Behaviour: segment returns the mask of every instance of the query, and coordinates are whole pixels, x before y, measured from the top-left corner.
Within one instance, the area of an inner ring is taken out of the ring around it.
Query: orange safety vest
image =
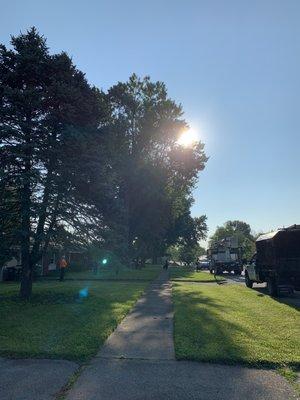
[[[65,259],[61,259],[63,260],[60,260],[59,266],[61,267],[59,268],[66,268],[67,267],[67,263]]]

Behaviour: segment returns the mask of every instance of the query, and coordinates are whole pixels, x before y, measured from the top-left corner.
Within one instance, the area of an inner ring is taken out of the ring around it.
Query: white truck
[[[241,249],[238,245],[238,240],[234,237],[229,237],[224,239],[223,239],[213,245],[208,251],[208,255],[210,262],[210,273],[220,274],[224,272],[224,271],[231,272],[233,271],[235,275],[241,275],[242,271]]]

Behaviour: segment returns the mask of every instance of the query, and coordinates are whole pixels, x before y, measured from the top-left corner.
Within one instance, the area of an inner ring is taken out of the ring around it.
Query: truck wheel
[[[213,274],[213,269],[211,269],[209,270],[210,274]]]
[[[273,279],[269,279],[267,282],[267,289],[270,296],[277,297],[278,295],[278,288],[275,280]]]
[[[253,287],[253,283],[255,283],[251,280],[250,279],[248,274],[246,271],[245,278],[245,283],[248,288],[252,288]]]

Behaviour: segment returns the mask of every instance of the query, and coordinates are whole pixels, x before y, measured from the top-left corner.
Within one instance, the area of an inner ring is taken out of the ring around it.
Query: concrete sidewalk
[[[8,359],[0,358],[0,400],[49,400],[54,399],[56,395],[72,374],[78,369],[78,365],[73,362],[62,360],[38,359]]]
[[[175,360],[173,341],[173,316],[171,296],[171,285],[168,280],[168,273],[164,271],[156,281],[150,286],[145,294],[137,303],[133,310],[123,321],[108,339],[99,354],[83,372],[67,396],[67,400],[157,400],[161,399],[189,400],[193,399],[212,400],[282,400],[295,399],[296,395],[285,380],[273,372],[253,369]]]
[[[173,342],[173,316],[171,296],[171,285],[168,281],[168,274],[164,271],[157,280],[152,283],[149,287],[146,294],[139,299],[134,308],[121,323],[108,339],[97,357],[104,358],[148,359],[161,360],[174,360],[175,356]]]

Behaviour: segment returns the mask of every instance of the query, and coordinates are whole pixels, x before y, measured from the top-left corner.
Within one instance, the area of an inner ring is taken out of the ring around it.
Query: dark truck
[[[294,290],[300,290],[300,225],[294,225],[287,228],[280,229],[270,233],[259,236],[256,242],[256,253],[252,258],[250,262],[245,268],[245,282],[247,287],[252,288],[253,283],[261,283],[266,282],[268,291],[270,295],[275,296],[285,293],[293,293]]]

